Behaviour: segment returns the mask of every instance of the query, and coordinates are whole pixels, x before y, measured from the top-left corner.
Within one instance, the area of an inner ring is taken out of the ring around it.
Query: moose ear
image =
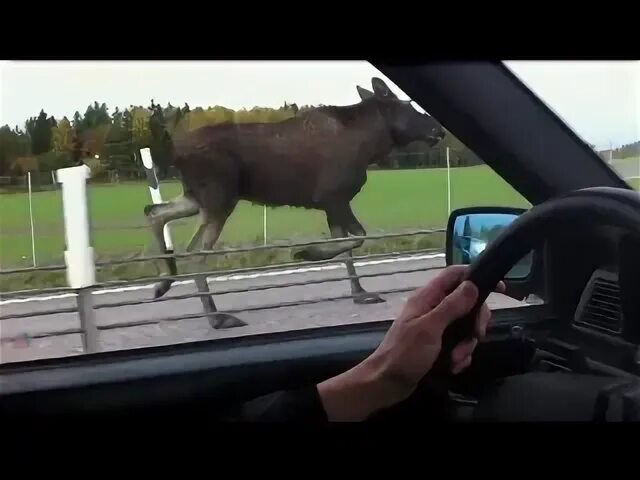
[[[398,98],[389,88],[383,80],[377,77],[372,77],[372,84],[373,90],[376,96],[380,97],[389,98]]]
[[[362,100],[365,100],[374,96],[374,93],[364,88],[357,85],[357,90]]]

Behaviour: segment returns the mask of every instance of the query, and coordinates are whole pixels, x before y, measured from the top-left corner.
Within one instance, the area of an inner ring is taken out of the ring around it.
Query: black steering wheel
[[[620,227],[633,234],[640,236],[640,193],[628,189],[605,187],[592,187],[575,191],[535,206],[521,215],[503,231],[476,259],[470,266],[466,277],[479,288],[478,302],[470,314],[456,321],[446,329],[443,338],[441,354],[428,376],[446,384],[449,377],[451,350],[461,341],[473,335],[475,316],[496,285],[523,256],[539,245],[556,229],[597,224]]]

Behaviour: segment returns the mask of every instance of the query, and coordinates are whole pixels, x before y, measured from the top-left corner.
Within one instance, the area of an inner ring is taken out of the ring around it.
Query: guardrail
[[[25,290],[2,293],[0,299],[27,299],[38,295],[70,293],[76,295],[76,306],[46,310],[0,315],[0,322],[13,319],[28,318],[73,313],[77,313],[80,321],[80,328],[68,329],[2,338],[3,343],[40,338],[74,334],[82,334],[84,351],[88,353],[99,351],[98,331],[207,317],[213,329],[224,328],[223,314],[283,308],[355,298],[352,294],[244,307],[216,312],[211,309],[209,302],[214,292],[209,291],[208,279],[239,275],[250,272],[278,271],[283,269],[298,268],[312,269],[318,267],[342,263],[337,259],[317,261],[295,262],[251,268],[228,269],[169,276],[144,277],[130,281],[111,281],[99,283],[86,288],[57,288],[38,290]],[[199,297],[203,306],[203,313],[164,317],[150,320],[117,323],[109,325],[96,325],[95,318],[95,310],[190,299]],[[197,292],[169,296],[156,299],[144,299],[97,303],[93,297],[93,292],[116,287],[148,284],[166,279],[181,280],[193,280],[197,288]],[[215,295],[251,292],[327,283],[355,279],[378,277],[423,272],[441,267],[422,267],[418,268],[394,269],[389,271],[354,275],[343,275],[326,278],[267,284],[238,288],[229,288],[216,291]],[[427,254],[440,253],[441,249],[431,248],[425,249],[359,256],[352,257],[354,261],[377,259],[381,260],[398,258],[409,259]],[[414,288],[401,288],[376,291],[370,293],[384,294],[406,292]],[[314,244],[328,243],[335,240],[329,240],[292,244],[290,248]],[[442,229],[411,232],[411,235],[441,233]],[[227,254],[227,249],[209,251],[209,254]],[[397,237],[403,234],[389,234],[388,237]],[[374,238],[386,238],[386,235],[378,235]],[[272,248],[283,248],[283,245],[276,245]],[[0,275],[13,271],[3,270]],[[265,249],[265,245],[254,248]],[[241,251],[252,251],[248,248]]]
[[[169,258],[181,259],[206,255],[221,255],[278,249],[292,249],[318,245],[358,240],[372,240],[434,234],[445,232],[442,228],[376,235],[318,240],[296,243],[287,243],[138,257],[104,262],[95,262],[89,239],[89,221],[86,206],[86,173],[81,166],[58,170],[57,177],[62,183],[66,241],[65,264],[48,266],[0,270],[0,275],[45,271],[66,270],[69,287],[19,291],[0,293],[0,300],[14,299],[18,301],[39,295],[54,294],[71,294],[76,296],[76,306],[46,310],[0,315],[0,322],[15,319],[73,313],[77,313],[80,323],[79,328],[67,329],[1,338],[1,343],[64,335],[81,334],[84,352],[90,353],[100,351],[99,331],[199,318],[207,318],[213,329],[228,328],[224,321],[226,314],[282,308],[355,298],[353,294],[243,307],[222,311],[216,311],[208,283],[210,276],[219,278],[251,272],[270,271],[293,268],[311,269],[325,265],[345,263],[339,259],[293,262],[276,265],[210,271],[169,276],[144,277],[129,281],[95,282],[95,269],[127,263],[154,261]],[[95,310],[188,299],[199,298],[204,311],[199,313],[104,325],[98,325],[95,320]],[[94,292],[118,287],[153,283],[167,279],[178,280],[192,280],[197,288],[197,292],[152,299],[130,300],[107,303],[96,303]],[[327,278],[302,280],[283,283],[271,283],[242,288],[231,288],[215,291],[216,295],[259,291],[318,284],[364,278],[421,272],[440,267],[423,267],[402,269],[385,272],[356,275],[344,275]],[[442,249],[431,248],[401,252],[394,252],[353,257],[352,261],[417,256],[438,252]],[[413,288],[398,288],[371,292],[378,294],[406,292]]]

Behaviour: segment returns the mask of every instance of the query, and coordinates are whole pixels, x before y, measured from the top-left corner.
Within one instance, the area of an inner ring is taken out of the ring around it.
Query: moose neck
[[[366,99],[357,104],[344,106],[335,106],[321,107],[316,111],[334,118],[354,137],[354,141],[359,145],[359,156],[364,159],[370,164],[375,163],[382,157],[390,153],[393,147],[393,141],[385,122],[377,107],[374,99]]]

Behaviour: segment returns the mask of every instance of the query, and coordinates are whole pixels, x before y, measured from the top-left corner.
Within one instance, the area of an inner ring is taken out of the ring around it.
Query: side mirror
[[[448,221],[446,236],[446,265],[471,264],[497,236],[505,228],[527,210],[518,208],[502,207],[472,207],[455,210],[451,214]],[[512,280],[521,281],[527,279],[532,271],[534,260],[532,251],[520,260],[505,276],[505,280]]]

